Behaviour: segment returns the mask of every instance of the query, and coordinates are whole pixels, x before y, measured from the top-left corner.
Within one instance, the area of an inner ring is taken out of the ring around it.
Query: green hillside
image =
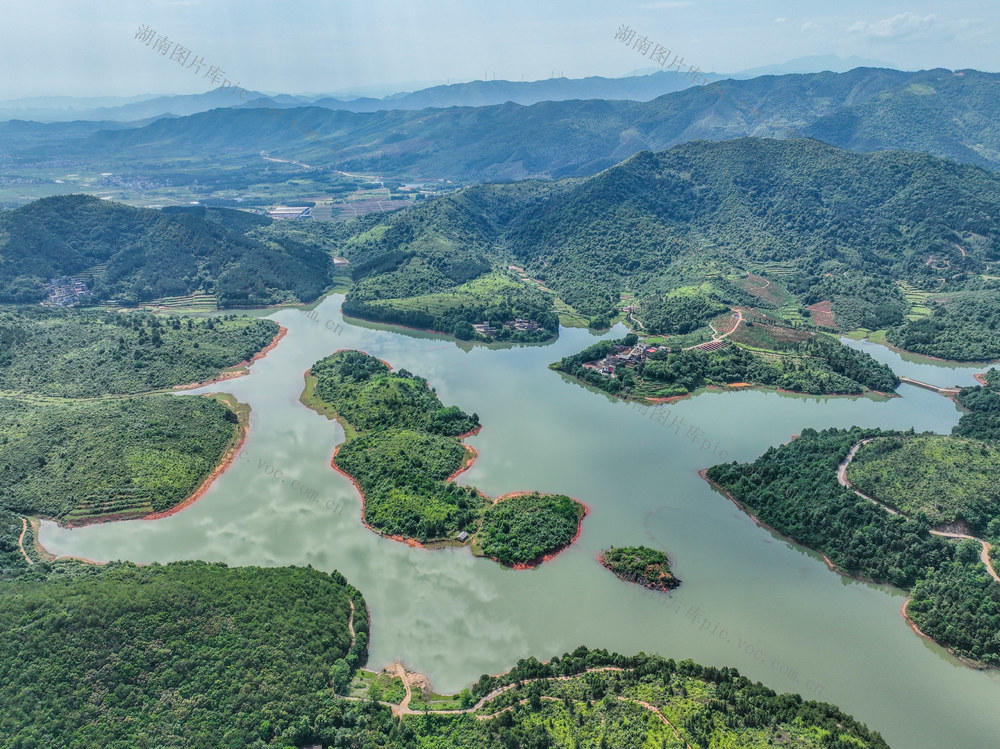
[[[235,747],[303,745],[303,722],[327,708],[332,695],[331,678],[340,668],[349,673],[365,656],[368,626],[363,598],[338,574],[298,568],[234,568],[201,562],[180,562],[164,566],[117,563],[93,570],[61,563],[46,577],[33,570],[49,566],[39,562],[20,579],[0,583],[0,728],[6,746],[147,747]],[[353,602],[354,639],[349,633]]]
[[[533,493],[491,500],[473,487],[461,486],[450,479],[476,455],[461,442],[462,435],[480,428],[478,414],[468,414],[455,406],[444,407],[426,380],[405,370],[392,372],[386,363],[361,351],[341,350],[312,365],[301,401],[321,413],[338,418],[348,438],[337,450],[333,465],[354,479],[364,498],[364,522],[375,531],[404,540],[412,538],[422,543],[470,543],[474,551],[509,566],[537,564],[572,543],[587,508],[567,496]]]
[[[522,660],[508,673],[484,677],[454,700],[461,709],[394,716],[374,691],[361,698],[340,697],[366,656],[370,622],[363,597],[338,574],[299,568],[229,568],[221,564],[186,562],[139,567],[118,562],[99,569],[67,562],[26,564],[21,556],[15,576],[0,583],[0,729],[10,747],[63,746],[121,749],[136,747],[374,747],[479,749],[483,747],[650,746],[694,749],[725,746],[878,749],[887,747],[881,736],[829,704],[775,692],[729,668],[706,667],[651,655],[625,656],[582,647],[542,664],[534,658]],[[19,523],[0,509],[0,560]]]
[[[861,448],[849,467],[848,478],[857,488],[908,515],[923,515],[932,526],[963,521],[978,535],[1000,536],[1000,488],[995,484],[997,468],[1000,464],[1000,450],[988,442],[938,435],[879,438]],[[989,528],[989,522],[994,522],[993,530]]]
[[[899,77],[896,84],[880,92],[858,91],[861,95],[840,108],[813,121],[803,129],[806,134],[833,145],[858,151],[902,149],[929,153],[958,161],[996,169],[1000,163],[1000,131],[997,117],[996,76],[972,70],[953,71],[938,69]]]
[[[1000,290],[961,292],[955,294],[934,295],[929,302],[930,315],[909,321],[888,331],[886,337],[889,342],[906,350],[946,359],[972,361],[988,361],[1000,359]]]
[[[68,523],[141,516],[170,509],[187,499],[238,442],[237,414],[222,402],[203,397],[160,396],[46,403],[0,399],[0,506],[26,514],[55,518]]]
[[[92,299],[134,304],[159,298],[205,292],[216,295],[220,307],[264,305],[287,301],[309,301],[323,293],[332,274],[332,259],[322,249],[289,240],[282,242],[250,238],[246,233],[271,221],[265,218],[227,209],[207,209],[203,206],[157,211],[138,209],[83,195],[69,195],[41,199],[9,213],[0,213],[0,302],[34,302],[46,297],[45,285],[54,278],[82,274],[99,265],[100,271],[88,273]]]
[[[132,313],[27,307],[0,309],[0,507],[71,523],[141,516],[172,509],[191,496],[239,442],[249,409],[230,396],[180,397],[156,391],[217,377],[220,372],[253,357],[272,341],[279,327],[272,321],[231,315],[197,320]]]
[[[50,310],[38,307],[0,309],[0,390],[59,397],[90,397],[108,394],[132,394],[209,380],[226,369],[248,360],[271,343],[280,328],[274,321],[232,315],[203,319],[133,313]]]
[[[835,315],[844,327],[902,322],[903,300],[891,281],[905,279],[917,284],[938,283],[938,273],[925,263],[929,255],[954,257],[955,269],[974,273],[1000,252],[1000,223],[995,217],[1000,201],[1000,180],[985,172],[921,155],[895,152],[858,155],[813,142],[742,139],[717,143],[692,143],[658,154],[643,153],[581,184],[564,199],[549,201],[527,210],[508,234],[510,251],[572,305],[584,312],[600,312],[603,301],[626,291],[655,299],[670,289],[717,272],[758,271],[767,279],[769,266],[783,265],[782,283],[805,304],[831,299]],[[954,245],[970,232],[986,237],[963,257]]]
[[[789,321],[804,320],[805,306],[829,302],[836,327],[877,329],[901,325],[910,307],[898,283],[941,293],[974,291],[988,299],[1000,294],[1000,285],[985,272],[1000,256],[1000,178],[981,170],[913,153],[891,152],[856,154],[807,140],[740,139],[690,143],[656,154],[643,152],[589,179],[472,187],[389,217],[358,222],[355,235],[340,242],[338,250],[351,259],[356,286],[345,301],[345,311],[390,306],[397,310],[407,307],[400,300],[410,298],[411,324],[432,323],[434,314],[415,314],[467,282],[512,261],[586,317],[615,318],[623,295],[631,295],[642,333],[687,333],[732,304],[773,307]],[[772,282],[781,293],[777,296],[764,290]]]
[[[994,487],[1000,429],[1000,375],[992,369],[984,386],[962,388],[957,399],[968,410],[950,436],[922,435],[861,428],[817,430],[805,429],[793,442],[770,448],[754,462],[722,464],[708,468],[707,475],[759,521],[824,555],[847,574],[911,590],[907,612],[922,632],[968,659],[994,667],[1000,665],[1000,646],[995,635],[1000,627],[1000,584],[990,575],[981,555],[1000,542],[1000,512]],[[848,479],[894,512],[838,483],[838,467],[863,440],[871,440],[857,450],[858,463],[848,466]],[[934,526],[957,521],[965,526],[960,532],[973,539],[949,537]],[[994,572],[998,557],[990,555]]]

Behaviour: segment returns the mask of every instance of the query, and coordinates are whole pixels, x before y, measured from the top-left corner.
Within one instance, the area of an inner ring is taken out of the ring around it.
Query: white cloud
[[[911,38],[924,35],[936,23],[936,16],[932,14],[922,17],[909,12],[901,14],[874,22],[858,21],[851,25],[848,30],[868,36],[882,38]]]
[[[774,19],[773,23],[777,24],[786,22],[788,20],[787,17],[779,17]]]
[[[803,23],[801,27],[801,31],[806,31],[819,28],[819,25],[810,21],[806,21],[808,22]]]

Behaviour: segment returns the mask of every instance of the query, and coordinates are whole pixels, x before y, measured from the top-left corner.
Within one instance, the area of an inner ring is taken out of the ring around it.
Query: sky
[[[964,68],[1000,72],[1000,4],[994,0],[919,2],[731,0],[299,0],[293,3],[259,0],[5,0],[0,23],[0,100],[44,96],[128,96],[153,93],[186,94],[205,92],[222,82],[206,76],[213,67],[225,80],[268,93],[330,93],[377,87],[383,92],[478,79],[534,80],[552,77],[619,76],[656,66],[649,58],[657,44],[701,71],[729,73],[810,55],[856,56],[892,62],[901,69]],[[623,24],[654,45],[645,53],[614,38]],[[144,27],[157,35],[148,45],[135,36]]]

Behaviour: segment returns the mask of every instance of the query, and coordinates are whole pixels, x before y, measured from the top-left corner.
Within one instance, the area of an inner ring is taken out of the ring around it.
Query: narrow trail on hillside
[[[578,674],[563,676],[528,679],[508,684],[491,691],[472,706],[464,709],[439,709],[417,710],[410,707],[412,697],[411,674],[398,660],[386,668],[386,672],[401,679],[405,690],[405,697],[398,705],[380,701],[380,704],[390,708],[394,716],[408,714],[456,715],[473,713],[481,709],[488,703],[505,692],[524,685],[540,681],[566,681],[580,677],[584,674],[605,671],[625,671],[626,669],[610,666],[592,668]],[[492,714],[475,716],[477,720],[489,720],[509,710],[513,706],[508,706]],[[651,708],[674,730],[676,735],[676,729],[655,708]],[[645,703],[627,698],[619,697],[623,701],[635,702],[646,707]],[[362,697],[343,697],[348,700],[363,701],[367,699]],[[545,699],[559,699],[548,697],[541,697]]]
[[[638,705],[652,712],[665,724],[671,729],[677,740],[682,742],[688,749],[692,749],[691,745],[685,741],[678,730],[663,714],[660,709],[649,703],[639,700],[635,700],[621,696],[617,697],[618,701],[631,702]]]
[[[34,561],[27,554],[23,546],[23,541],[27,531],[27,524],[26,519],[22,516],[22,530],[18,539],[18,545],[20,550],[26,561],[29,565],[33,565]]]
[[[839,466],[837,472],[838,483],[849,489],[859,496],[881,507],[890,513],[904,517],[901,512],[878,500],[858,490],[847,478],[847,469],[861,447],[871,441],[872,437],[861,441],[852,446],[851,450]],[[991,544],[982,539],[967,534],[929,529],[930,534],[941,537],[972,540],[981,544],[982,548],[980,558],[990,575],[995,581],[1000,582],[1000,578],[992,565],[990,557]]]
[[[742,313],[738,310],[734,310],[736,318],[736,324],[727,332],[721,335],[709,321],[708,326],[711,329],[713,336],[711,340],[683,348],[682,350],[685,351],[707,347],[724,339],[736,332],[743,320]]]
[[[350,613],[348,621],[348,628],[351,639],[349,651],[353,649],[356,643],[356,635],[353,622],[355,611],[355,607],[352,599],[348,599],[350,609]]]

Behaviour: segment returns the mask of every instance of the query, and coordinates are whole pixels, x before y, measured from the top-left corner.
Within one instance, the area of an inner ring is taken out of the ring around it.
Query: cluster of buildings
[[[310,217],[310,207],[276,206],[266,210],[266,215],[273,219],[304,219]]]
[[[82,280],[65,277],[52,279],[46,288],[48,295],[47,303],[52,306],[71,306],[77,304],[81,298],[91,292]]]
[[[584,367],[594,369],[602,374],[613,377],[617,368],[634,366],[649,358],[654,353],[658,351],[671,351],[667,346],[648,346],[639,340],[633,347],[623,346],[617,346],[612,352],[602,359],[591,362],[583,363]]]
[[[503,322],[500,327],[494,326],[487,321],[477,324],[473,324],[473,328],[480,334],[487,337],[491,337],[497,334],[502,327],[507,327],[517,331],[536,331],[542,329],[537,323],[531,320],[523,318],[513,318],[515,319]]]

